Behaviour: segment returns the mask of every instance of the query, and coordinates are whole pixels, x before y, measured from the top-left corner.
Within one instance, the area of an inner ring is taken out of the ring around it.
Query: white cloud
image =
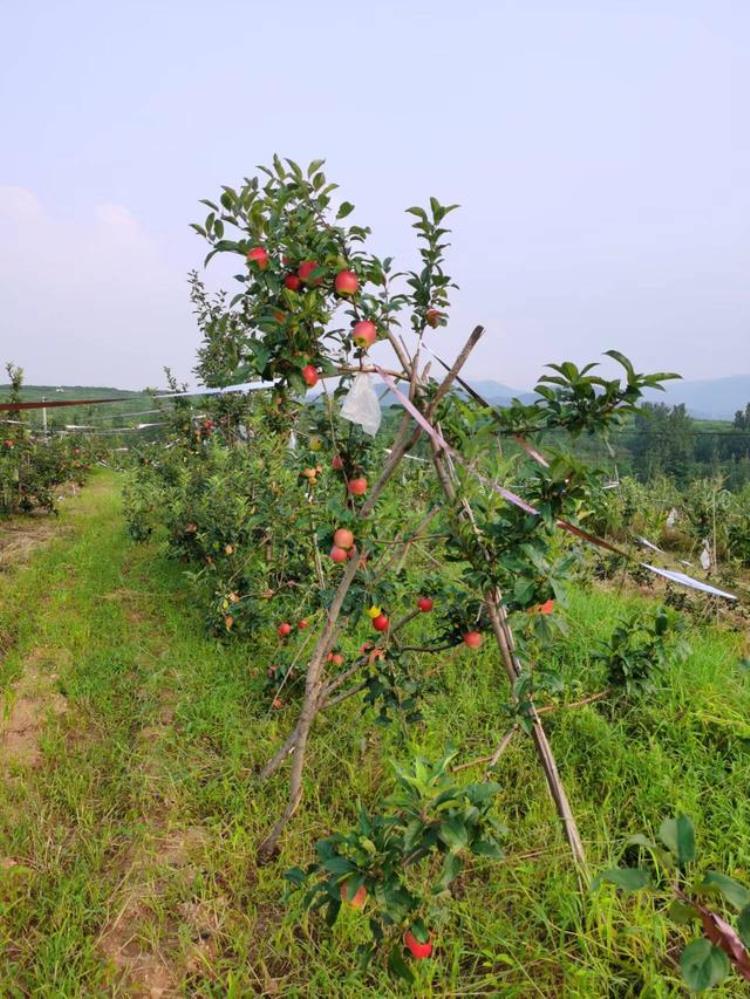
[[[197,334],[190,312],[185,276],[168,258],[158,243],[126,206],[112,203],[93,204],[82,220],[71,221],[55,216],[29,189],[0,186],[0,362],[12,360],[25,368],[28,381],[37,383],[98,384],[132,387],[162,383],[162,365],[171,364],[184,376],[192,365]]]
[[[32,191],[22,187],[14,186],[0,186],[0,218],[12,222],[22,222],[42,217],[42,208],[41,204]]]

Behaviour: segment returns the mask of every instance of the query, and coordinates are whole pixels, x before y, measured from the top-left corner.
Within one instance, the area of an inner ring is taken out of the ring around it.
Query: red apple
[[[553,613],[554,609],[555,603],[554,599],[550,599],[537,607],[538,612],[543,615],[548,615]]]
[[[302,282],[311,283],[318,286],[322,281],[322,277],[318,277],[310,281],[310,275],[319,268],[318,262],[314,260],[305,260],[300,265],[297,272],[298,277]]]
[[[407,948],[415,959],[422,960],[431,956],[433,948],[431,942],[421,943],[414,935],[411,931],[407,931],[404,936],[404,943]]]
[[[376,631],[383,632],[387,631],[390,625],[389,617],[382,613],[372,620],[372,624]]]
[[[257,246],[259,247],[253,247],[247,254],[248,263],[254,264],[261,270],[265,270],[268,266],[269,259],[267,251],[263,247]]]
[[[470,631],[464,634],[463,639],[464,643],[470,648],[475,649],[481,646],[483,639],[481,633],[476,631]]]
[[[280,637],[285,637],[289,635],[292,630],[292,626],[287,622],[283,622],[277,627],[277,632]]]
[[[351,549],[354,543],[354,537],[353,532],[345,528],[340,528],[336,530],[333,539],[334,545],[340,548],[347,549]]]
[[[366,493],[368,485],[367,479],[364,477],[358,477],[350,480],[348,484],[348,490],[350,494],[357,496],[361,496]]]
[[[334,281],[334,289],[339,295],[346,296],[356,294],[359,287],[359,281],[356,274],[350,270],[344,270],[337,274]]]
[[[331,468],[336,471],[342,470],[344,466],[344,462],[342,457],[338,454],[333,457],[331,464]]]
[[[298,623],[297,627],[301,630],[305,629],[309,626],[309,622],[305,619],[301,619]]]
[[[346,550],[335,545],[331,548],[330,557],[334,563],[342,563],[348,559],[348,555]]]
[[[361,885],[354,894],[352,898],[349,898],[348,885],[345,883],[340,886],[340,895],[342,902],[350,904],[353,908],[360,909],[363,907],[367,896],[367,891],[364,885]]]
[[[364,349],[369,348],[377,339],[377,327],[370,321],[364,320],[356,323],[352,330],[352,335],[353,341],[357,347]]]
[[[437,328],[440,324],[444,314],[434,308],[427,309],[425,316],[425,320],[428,325],[433,328]]]
[[[425,613],[429,612],[433,609],[434,603],[432,599],[428,597],[420,597],[417,602],[418,609],[422,612]]]
[[[285,276],[284,281],[284,286],[288,289],[296,292],[300,289],[302,282],[300,278],[297,274],[292,273]]]
[[[307,364],[300,370],[304,381],[310,387],[314,387],[317,383],[319,379],[319,375],[317,369],[311,364]]]

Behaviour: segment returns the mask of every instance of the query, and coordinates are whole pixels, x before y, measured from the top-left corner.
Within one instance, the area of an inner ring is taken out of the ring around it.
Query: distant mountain
[[[670,406],[684,404],[692,417],[704,419],[732,420],[737,410],[744,409],[750,401],[750,374],[713,379],[689,381],[672,381],[665,383],[665,392],[649,390],[646,394],[647,401],[662,402]],[[514,396],[526,404],[534,399],[534,392],[527,390],[515,389],[491,380],[467,379],[468,384],[491,403],[502,406],[508,405]]]
[[[524,403],[529,403],[536,397],[532,391],[512,388],[502,383],[490,380],[479,380],[467,378],[466,383],[490,403],[500,406],[508,406],[515,397]]]
[[[21,392],[22,399],[29,402],[38,401],[44,398],[49,400],[88,399],[103,398],[130,398],[134,396],[142,397],[143,393],[136,390],[128,390],[109,387],[23,385]],[[7,398],[10,391],[10,384],[0,384],[0,398]]]
[[[687,381],[674,381],[665,383],[665,392],[648,392],[647,397],[650,401],[663,402],[670,406],[684,404],[691,416],[697,418],[731,420],[737,411],[745,408],[750,401],[750,374],[746,374],[714,379]]]

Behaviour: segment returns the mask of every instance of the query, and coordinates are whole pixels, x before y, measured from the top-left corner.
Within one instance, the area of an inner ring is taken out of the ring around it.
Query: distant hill
[[[81,404],[68,407],[51,407],[47,409],[48,425],[51,429],[61,429],[68,426],[82,426],[108,429],[122,426],[124,420],[131,424],[133,417],[141,418],[154,412],[153,397],[144,393],[108,387],[23,385],[21,399],[27,402],[39,402],[44,399],[48,402],[81,400]],[[43,425],[43,415],[41,409],[27,411],[25,418],[29,426],[37,429]],[[114,399],[121,400],[108,405],[90,406],[83,400]],[[0,402],[9,399],[10,387],[7,383],[0,385]]]
[[[467,378],[467,383],[487,401],[499,406],[508,406],[514,398],[518,398],[521,402],[526,403],[533,401],[535,395],[532,391],[512,388],[504,384],[490,380],[479,380]]]
[[[665,392],[653,392],[648,394],[649,400],[663,402],[671,406],[684,403],[691,416],[702,419],[715,419],[732,420],[737,410],[744,409],[750,401],[750,374],[745,374],[715,379],[667,382],[665,388]]]
[[[691,416],[700,419],[732,420],[737,410],[744,409],[750,401],[750,373],[716,379],[666,382],[664,392],[648,391],[646,397],[649,401],[662,402],[670,406],[685,404]],[[528,390],[515,389],[491,380],[467,379],[468,383],[485,398],[496,405],[508,405],[514,396],[524,402],[533,401],[534,393]]]

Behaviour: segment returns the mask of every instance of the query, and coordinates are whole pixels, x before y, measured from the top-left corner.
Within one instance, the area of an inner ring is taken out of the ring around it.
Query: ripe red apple
[[[289,635],[292,630],[292,626],[287,622],[283,622],[277,627],[277,632],[280,637],[285,637]]]
[[[358,291],[359,285],[359,281],[356,274],[350,270],[344,270],[337,274],[334,281],[334,289],[340,295],[354,295]]]
[[[434,308],[427,309],[425,316],[425,320],[428,325],[433,328],[437,328],[440,324],[443,314],[438,310]]]
[[[464,634],[463,639],[464,643],[469,647],[473,649],[479,648],[482,644],[483,638],[480,632],[474,631],[470,631]]]
[[[309,622],[305,619],[301,619],[298,623],[297,627],[301,630],[305,629],[309,626]]]
[[[342,654],[338,653],[332,653],[330,657],[330,661],[333,665],[341,667],[344,663],[344,658]]]
[[[268,266],[269,259],[267,251],[263,247],[257,246],[259,247],[253,247],[247,254],[247,258],[250,263],[256,265],[261,270],[265,270]]]
[[[372,624],[376,631],[383,632],[387,631],[390,625],[389,617],[382,613],[372,620]]]
[[[319,375],[317,369],[311,364],[307,364],[300,370],[304,381],[310,387],[314,387],[317,383],[319,379]]]
[[[348,490],[351,495],[360,496],[364,495],[367,491],[368,483],[366,478],[362,476],[350,480],[348,484]]]
[[[297,274],[291,273],[284,278],[284,286],[288,289],[296,292],[300,289],[302,282],[300,278]]]
[[[333,536],[334,545],[340,548],[347,549],[353,548],[354,540],[353,532],[346,528],[338,528]]]
[[[364,349],[369,348],[377,339],[377,328],[373,322],[366,320],[356,322],[352,330],[352,335],[353,341],[357,347]]]
[[[342,902],[350,904],[353,908],[360,909],[363,907],[367,896],[367,891],[364,885],[361,885],[354,894],[352,898],[349,898],[348,889],[348,885],[345,883],[340,886],[340,895]]]
[[[300,265],[297,272],[299,279],[304,282],[318,285],[322,283],[322,278],[318,277],[310,281],[310,276],[319,266],[318,262],[314,260],[305,260]]]
[[[407,948],[415,959],[422,960],[431,956],[433,948],[431,942],[421,943],[409,929],[404,936],[404,943]]]
[[[342,563],[348,559],[348,555],[346,550],[335,545],[331,548],[330,557],[334,563]]]
[[[429,612],[433,609],[434,603],[432,599],[428,597],[420,597],[417,602],[418,609],[424,613]]]
[[[342,457],[338,454],[333,457],[331,464],[331,468],[336,471],[342,470],[344,466],[344,462]]]

